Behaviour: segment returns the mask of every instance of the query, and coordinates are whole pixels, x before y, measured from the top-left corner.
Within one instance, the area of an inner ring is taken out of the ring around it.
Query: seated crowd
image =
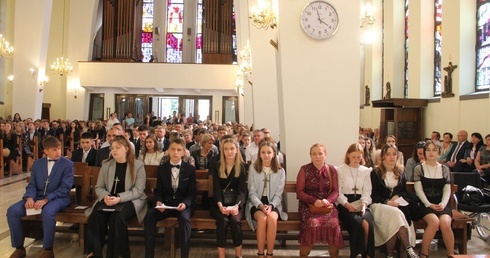
[[[10,207],[7,214],[14,252],[10,257],[26,257],[20,218],[26,215],[26,209],[42,209],[44,257],[53,257],[54,215],[69,204],[66,199],[73,184],[73,162],[84,162],[101,168],[95,188],[96,202],[85,213],[88,218],[87,257],[104,257],[103,248],[107,242],[105,257],[130,257],[127,221],[135,217],[144,225],[145,257],[154,257],[156,225],[159,221],[171,217],[177,217],[180,233],[181,257],[189,257],[192,215],[195,209],[196,193],[196,170],[206,170],[211,175],[214,195],[208,205],[211,217],[216,220],[216,246],[220,258],[225,257],[227,228],[230,227],[235,256],[242,257],[242,220],[246,219],[251,229],[257,233],[257,256],[271,258],[273,254],[278,220],[288,220],[288,214],[284,212],[282,200],[286,177],[279,148],[280,144],[273,141],[268,129],[251,129],[236,123],[219,125],[208,120],[204,122],[192,118],[185,120],[178,114],[168,120],[155,119],[150,112],[144,121],[139,114],[136,120],[128,113],[121,124],[115,113],[106,121],[69,121],[21,120],[17,113],[11,121],[0,121],[2,138],[9,153],[10,170],[17,174],[23,169],[16,160],[33,152],[34,137],[38,137],[43,157],[35,161],[23,200]],[[441,232],[449,257],[454,253],[454,238],[451,226],[451,210],[448,205],[450,192],[450,171],[479,171],[483,178],[490,176],[490,135],[486,135],[484,143],[480,133],[473,133],[469,143],[467,131],[458,131],[456,143],[452,142],[452,133],[445,133],[442,142],[438,132],[433,133],[431,139],[416,144],[412,155],[404,166],[403,154],[396,148],[396,138],[389,134],[379,150],[379,130],[365,130],[359,137],[359,141],[348,146],[343,164],[336,166],[326,163],[327,152],[325,146],[317,143],[310,147],[310,162],[299,169],[296,190],[301,227],[299,237],[300,257],[307,257],[315,243],[329,244],[330,257],[338,257],[339,249],[345,246],[340,224],[350,233],[350,257],[375,257],[375,247],[385,246],[386,257],[393,257],[397,238],[405,249],[408,257],[428,257],[430,244],[437,230]],[[144,189],[146,180],[144,165],[157,165],[157,181],[154,196],[156,207],[149,209]],[[414,252],[415,236],[413,222],[420,219],[427,222],[419,255]],[[416,196],[407,192],[406,182],[414,182]],[[23,153],[18,151],[17,138],[21,139]],[[71,161],[61,155],[61,149],[66,150]]]

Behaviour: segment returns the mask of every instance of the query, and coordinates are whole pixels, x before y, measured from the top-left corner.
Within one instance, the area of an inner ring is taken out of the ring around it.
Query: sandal
[[[265,255],[264,253],[257,253],[257,256],[262,257],[266,256]]]
[[[429,256],[429,255],[421,253],[419,253],[419,257],[422,258],[423,257],[428,258]]]
[[[266,253],[266,256],[271,256],[272,258],[273,254],[274,253],[268,254],[270,253]]]

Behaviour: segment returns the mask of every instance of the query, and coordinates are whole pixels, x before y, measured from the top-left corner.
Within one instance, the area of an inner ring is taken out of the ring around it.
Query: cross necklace
[[[114,193],[112,194],[116,195],[117,191],[117,185],[120,180],[117,175],[116,178],[114,180],[115,184],[114,189]]]
[[[266,194],[267,183],[268,184],[270,182],[269,175],[271,171],[271,168],[269,168],[266,170],[265,166],[263,169],[264,176],[263,183],[264,181],[264,186],[262,195],[263,197],[265,193]]]
[[[350,171],[351,176],[354,183],[354,187],[352,189],[354,192],[354,197],[357,197],[357,190],[361,190],[357,188],[357,184],[358,178],[359,173],[358,172],[355,178],[355,179],[354,181],[354,176],[352,170],[350,166],[348,166]]]
[[[48,184],[50,183],[49,178],[47,178],[45,182],[45,185],[43,194],[45,197],[47,190]]]

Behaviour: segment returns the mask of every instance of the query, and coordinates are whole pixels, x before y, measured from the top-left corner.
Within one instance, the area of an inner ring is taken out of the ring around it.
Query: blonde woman
[[[241,223],[243,216],[244,207],[247,194],[246,175],[246,168],[239,150],[238,142],[233,138],[226,138],[221,141],[220,161],[211,165],[210,171],[213,177],[214,204],[211,208],[211,215],[216,221],[217,230],[216,231],[216,236],[219,258],[225,258],[225,251],[227,228],[231,227],[231,233],[235,250],[235,257],[242,257],[242,232]],[[236,194],[229,194],[233,192]]]
[[[415,244],[414,238],[410,229],[411,222],[410,213],[407,206],[400,206],[397,199],[404,197],[407,201],[406,182],[403,171],[401,166],[397,164],[398,150],[395,145],[389,144],[385,144],[381,149],[380,158],[381,156],[381,163],[371,174],[372,193],[371,195],[372,201],[371,210],[374,219],[375,239],[375,246],[385,245],[387,257],[392,257],[397,239],[399,238],[407,253],[407,257],[412,258],[419,258],[411,246]]]

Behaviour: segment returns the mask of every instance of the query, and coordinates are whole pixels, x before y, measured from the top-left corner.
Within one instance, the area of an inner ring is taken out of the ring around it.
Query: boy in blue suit
[[[50,258],[54,257],[53,248],[54,237],[56,221],[55,216],[57,212],[70,205],[70,197],[69,192],[73,185],[73,162],[61,156],[61,143],[56,137],[47,137],[43,142],[43,147],[46,157],[35,161],[32,168],[31,177],[30,181],[26,188],[26,192],[22,200],[12,205],[7,211],[7,218],[9,226],[12,245],[16,249],[10,258],[21,258],[26,256],[26,251],[24,247],[24,237],[21,222],[21,217],[26,216],[26,209],[33,209],[37,210],[42,209],[41,213],[43,230],[43,245],[44,251],[40,257],[45,258]]]

